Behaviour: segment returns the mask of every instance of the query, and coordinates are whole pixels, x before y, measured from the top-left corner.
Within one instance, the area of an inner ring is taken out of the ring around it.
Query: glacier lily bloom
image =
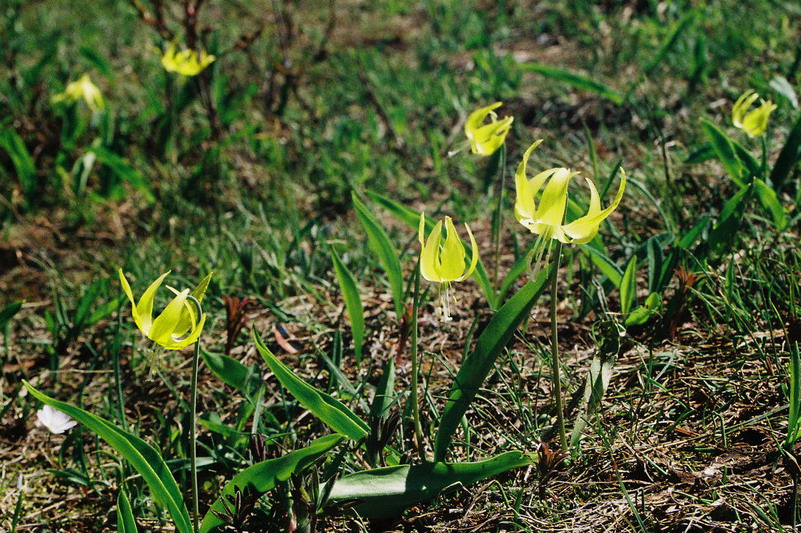
[[[78,424],[76,421],[66,414],[56,409],[49,405],[45,405],[43,408],[37,411],[37,417],[40,423],[45,426],[48,430],[54,434],[62,434]]]
[[[150,285],[136,304],[130,285],[120,268],[119,275],[122,287],[132,306],[132,314],[137,327],[145,336],[167,349],[172,350],[180,350],[196,342],[199,338],[206,319],[205,312],[198,319],[196,306],[189,300],[190,296],[201,302],[213,274],[208,274],[190,294],[189,288],[179,292],[170,286],[166,287],[176,295],[173,299],[165,308],[160,315],[153,319],[152,314],[155,296],[157,290],[170,271],[163,274]]]
[[[462,281],[470,276],[476,268],[478,261],[477,243],[469,227],[464,224],[470,239],[472,254],[469,266],[466,267],[466,252],[463,244],[450,217],[446,216],[444,221],[437,222],[426,240],[425,235],[425,215],[421,213],[418,236],[421,245],[420,264],[420,274],[428,281],[439,283],[444,290],[440,295],[442,305],[443,315],[446,320],[450,320],[449,295],[450,282]],[[443,239],[443,224],[446,234]]]
[[[95,112],[105,107],[104,99],[100,90],[92,81],[88,74],[84,74],[78,80],[68,83],[63,92],[54,96],[51,101],[54,103],[66,102],[71,104],[83,99],[91,110]]]
[[[161,59],[162,65],[167,72],[174,72],[184,76],[196,76],[212,63],[217,58],[203,50],[197,51],[189,49],[176,52],[175,45],[171,44],[164,53]]]
[[[751,110],[752,106],[759,97],[758,93],[751,89],[749,89],[738,98],[732,109],[732,122],[734,126],[742,130],[751,137],[758,137],[763,135],[767,128],[768,119],[770,115],[777,107],[772,101],[760,100],[761,104],[757,107]]]
[[[488,106],[478,109],[469,115],[465,123],[464,130],[473,154],[488,156],[494,153],[504,142],[513,122],[513,117],[508,116],[499,120],[494,110],[501,106],[503,102],[496,102]],[[490,122],[485,125],[485,119],[490,116]]]
[[[526,151],[516,171],[515,178],[516,191],[515,216],[519,222],[533,233],[565,243],[584,244],[590,241],[597,235],[600,225],[618,206],[622,198],[626,183],[625,173],[621,168],[621,181],[616,195],[611,205],[602,211],[598,192],[592,180],[586,179],[591,194],[589,209],[587,214],[569,223],[564,223],[568,197],[568,187],[570,179],[579,173],[565,168],[552,168],[539,173],[528,180],[526,166],[533,150],[543,141],[540,140],[532,144]],[[541,189],[543,190],[537,205],[536,197]]]

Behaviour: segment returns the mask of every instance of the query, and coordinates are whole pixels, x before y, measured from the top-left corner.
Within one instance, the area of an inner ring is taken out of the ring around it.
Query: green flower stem
[[[563,245],[560,241],[554,239],[555,245],[552,251],[552,255],[551,260],[553,264],[553,269],[551,275],[551,298],[550,307],[551,329],[551,345],[554,398],[556,406],[557,421],[562,451],[567,451],[568,446],[567,442],[564,419],[560,373],[560,362],[558,350],[557,313],[558,272],[562,253]]]
[[[411,350],[412,368],[410,402],[411,402],[415,441],[421,460],[425,461],[425,452],[422,439],[422,428],[419,415],[418,396],[418,377],[419,371],[418,348],[418,319],[419,299],[420,277],[420,265],[418,261],[417,267],[414,273],[414,293],[412,313],[411,346]]]
[[[196,433],[197,429],[197,387],[200,353],[200,338],[194,344],[193,358],[190,391],[191,398],[190,401],[190,447],[191,469],[193,500],[193,525],[195,533],[199,532],[199,499],[197,469],[197,437]],[[196,306],[198,311],[198,317],[202,316],[202,308],[200,303],[197,299],[190,295],[188,299],[192,300]]]
[[[193,363],[191,385],[191,405],[190,440],[191,470],[193,497],[194,513],[193,519],[195,533],[199,531],[199,501],[197,471],[196,428],[196,419],[197,387],[198,371],[200,351],[200,341],[198,340],[194,345]]]
[[[503,201],[505,190],[506,164],[506,146],[504,142],[500,147],[501,152],[500,161],[501,176],[500,187],[498,194],[496,209],[493,222],[494,259],[493,272],[493,282],[497,290],[500,281],[498,277],[500,258],[501,244]],[[472,252],[477,254],[477,251]]]

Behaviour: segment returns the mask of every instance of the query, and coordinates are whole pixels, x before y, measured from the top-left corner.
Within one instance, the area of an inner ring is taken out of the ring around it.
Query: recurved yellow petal
[[[144,330],[143,329],[141,321],[131,287],[124,274],[122,268],[118,268],[118,272],[121,284],[124,292],[128,298],[131,303],[132,310],[132,314],[135,323],[140,330]]]
[[[591,201],[590,210],[588,214],[562,227],[566,239],[562,241],[577,244],[584,244],[592,240],[598,232],[600,224],[617,208],[622,199],[626,184],[626,178],[625,171],[621,168],[621,181],[615,197],[611,205],[603,210],[599,210],[600,200],[593,184],[591,187]],[[594,199],[598,201],[594,205]],[[595,209],[592,207],[596,205]]]
[[[206,319],[206,314],[203,314],[200,320],[187,337],[183,338],[183,339],[172,336],[170,342],[164,347],[173,350],[178,350],[183,349],[196,342],[199,338],[204,326]]]
[[[472,232],[467,224],[464,225],[468,233],[470,239],[472,254],[470,266],[469,265],[468,270],[457,280],[459,281],[463,280],[471,276],[475,269],[477,265],[479,256],[478,253],[478,249],[476,241]]]

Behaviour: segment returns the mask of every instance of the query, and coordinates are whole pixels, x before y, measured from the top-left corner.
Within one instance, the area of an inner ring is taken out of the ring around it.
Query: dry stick
[[[557,310],[558,271],[562,253],[563,245],[561,241],[555,239],[556,243],[552,253],[552,257],[551,290],[550,315],[551,321],[551,347],[554,396],[556,407],[557,421],[560,439],[560,443],[563,451],[567,451],[567,442],[562,404],[562,396],[560,376],[560,363],[558,351]]]

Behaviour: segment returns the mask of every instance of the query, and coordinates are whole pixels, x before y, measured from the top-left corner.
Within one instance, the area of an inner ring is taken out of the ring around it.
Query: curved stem
[[[557,421],[561,447],[563,451],[567,451],[567,442],[564,419],[560,373],[560,362],[558,350],[557,313],[558,272],[562,253],[563,245],[560,241],[555,239],[555,245],[552,252],[551,262],[553,263],[551,275],[551,298],[550,307],[551,329],[551,346],[554,398],[556,406]]]
[[[200,338],[194,343],[192,371],[190,390],[191,399],[190,400],[190,447],[191,469],[193,500],[193,524],[195,533],[199,532],[199,499],[197,469],[197,438],[196,434],[197,392],[197,387],[200,353]],[[198,312],[198,317],[202,316],[202,308],[199,301],[191,295],[188,297],[193,301],[197,308]]]
[[[501,245],[503,199],[505,191],[506,163],[506,146],[504,142],[501,146],[500,166],[501,170],[501,175],[500,188],[498,194],[496,209],[494,216],[493,225],[494,226],[493,237],[495,247],[494,251],[493,282],[497,290],[499,283],[498,275],[500,259]]]

